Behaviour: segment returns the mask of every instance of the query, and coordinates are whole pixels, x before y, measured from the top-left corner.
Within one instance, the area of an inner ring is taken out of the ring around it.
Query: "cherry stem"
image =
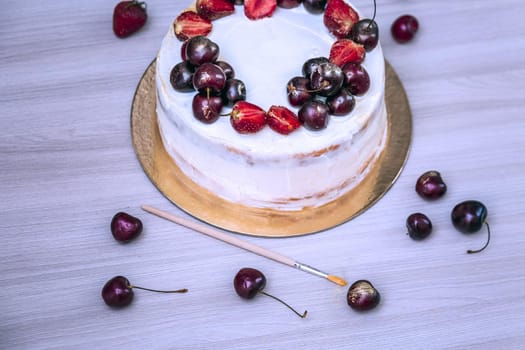
[[[302,315],[294,309],[292,307],[282,300],[274,296],[263,291],[257,291],[260,293],[273,299],[278,301],[287,307],[292,311],[298,316],[302,318],[305,318],[307,315],[307,311],[305,310]]]
[[[478,253],[484,250],[488,245],[490,241],[490,228],[489,224],[485,221],[485,226],[486,224],[488,234],[486,243],[485,244],[483,247],[477,250],[467,250],[468,255],[469,254]]]
[[[307,89],[301,89],[291,86],[297,91],[304,91],[310,93],[315,93],[321,91],[322,91],[323,88],[325,88],[330,85],[330,82],[326,81],[324,81],[321,83],[321,87],[318,89],[311,90]],[[287,94],[289,95],[294,91],[291,91]]]
[[[205,112],[208,112],[210,109],[209,103],[211,94],[211,90],[210,88],[206,88],[206,95],[208,103],[208,106],[206,106]],[[226,116],[230,114],[228,114],[219,114],[219,116]],[[213,112],[217,112],[214,110],[213,108]]]
[[[376,16],[376,0],[373,1],[374,5],[374,9],[373,16],[366,29],[368,31],[371,25],[374,21]]]
[[[164,293],[184,293],[188,292],[188,289],[184,288],[185,289],[173,290],[168,291],[166,290],[158,290],[141,287],[139,286],[130,285],[127,287],[132,288],[139,289],[153,292]]]

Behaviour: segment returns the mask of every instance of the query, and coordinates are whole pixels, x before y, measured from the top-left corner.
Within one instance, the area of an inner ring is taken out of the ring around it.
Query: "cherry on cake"
[[[341,0],[330,0],[324,12],[315,15],[300,4],[292,8],[277,7],[256,19],[249,18],[243,5],[235,5],[228,0],[220,0],[232,4],[233,12],[229,7],[219,16],[205,14],[197,5],[179,14],[163,40],[156,61],[157,120],[164,147],[181,171],[198,186],[229,202],[249,207],[294,211],[321,206],[338,199],[360,184],[383,151],[387,132],[387,114],[385,102],[385,63],[380,44],[366,50],[364,46],[350,38],[352,27],[361,17],[352,4]],[[186,57],[191,40],[207,40],[216,45],[216,55],[204,62],[191,61]],[[197,30],[183,32],[180,16],[198,17],[199,24],[205,31],[204,35]],[[342,6],[352,16],[339,23],[332,24],[329,12],[334,6]],[[246,117],[257,126],[246,130],[234,126],[234,118]],[[174,86],[172,72],[177,65],[182,72]],[[224,97],[226,86],[230,86],[231,101]]]

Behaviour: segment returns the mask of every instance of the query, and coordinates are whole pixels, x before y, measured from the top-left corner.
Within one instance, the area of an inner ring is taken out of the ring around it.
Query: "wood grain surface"
[[[124,40],[115,38],[110,25],[115,1],[49,1],[1,1],[0,25],[0,349],[14,349],[316,349],[522,349],[525,343],[525,187],[523,183],[525,168],[525,42],[524,7],[521,0],[413,1],[378,1],[378,21],[384,53],[402,80],[413,112],[413,139],[408,161],[398,181],[378,203],[350,222],[317,234],[291,238],[242,238],[352,281],[367,278],[381,291],[381,305],[370,313],[355,313],[346,304],[347,287],[341,287],[180,227],[140,210],[145,203],[185,216],[157,190],[140,167],[131,142],[130,111],[135,86],[159,48],[160,42],[176,15],[188,5],[185,1],[152,1],[148,3],[149,23],[137,34]],[[457,201],[477,199],[487,204],[493,239],[486,251],[470,256],[464,251],[484,245],[485,233],[464,236],[451,227],[450,212]],[[189,288],[189,293],[178,295],[159,294],[136,290],[134,304],[123,310],[108,309],[99,295],[104,282],[116,275],[125,275],[133,284],[156,289]],[[299,310],[308,309],[308,318],[302,319],[263,294],[250,301],[241,300],[231,286],[235,273],[244,266],[259,268],[268,278],[266,291],[284,299]],[[119,210],[141,217],[145,228],[139,239],[128,244],[118,244],[109,233],[110,219]],[[448,185],[448,192],[440,201],[426,202],[414,193],[415,179],[429,169],[440,170]],[[413,42],[402,46],[392,40],[388,28],[396,17],[409,12],[420,20],[420,31]],[[425,212],[435,224],[429,239],[418,243],[406,237],[405,220],[413,212]],[[354,1],[364,14],[372,14],[372,1]]]

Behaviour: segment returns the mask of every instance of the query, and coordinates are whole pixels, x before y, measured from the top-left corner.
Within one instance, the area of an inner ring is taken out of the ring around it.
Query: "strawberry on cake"
[[[184,174],[199,186],[230,202],[250,207],[292,211],[321,206],[338,199],[360,183],[383,150],[387,131],[387,116],[385,104],[385,62],[377,37],[377,26],[373,20],[362,19],[351,4],[342,0],[330,0],[320,12],[299,1],[259,1],[245,0],[243,5],[234,5],[233,0],[201,0],[189,9],[178,15],[162,42],[156,61],[156,81],[158,125],[165,149]]]

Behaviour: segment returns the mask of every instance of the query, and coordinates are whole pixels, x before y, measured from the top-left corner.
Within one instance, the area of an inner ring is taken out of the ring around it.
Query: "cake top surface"
[[[243,81],[247,89],[247,101],[267,110],[273,105],[284,106],[297,113],[298,109],[289,105],[287,98],[286,85],[291,78],[302,75],[302,65],[308,59],[321,56],[328,57],[331,46],[336,39],[323,24],[323,15],[315,15],[307,12],[302,6],[292,9],[277,8],[273,16],[253,21],[245,16],[242,7],[236,6],[234,14],[213,21],[213,31],[207,36],[220,47],[219,59],[228,62],[235,69],[235,77]],[[371,81],[370,90],[364,95],[356,98],[356,104],[354,110],[346,116],[331,117],[326,129],[314,131],[301,127],[288,135],[279,134],[267,127],[255,134],[240,134],[233,129],[228,117],[220,117],[214,124],[204,124],[193,118],[191,105],[194,94],[175,91],[170,85],[169,78],[172,67],[181,61],[180,53],[182,42],[175,37],[173,25],[162,42],[157,61],[157,86],[162,104],[175,114],[170,118],[183,118],[192,124],[193,131],[204,135],[209,139],[247,153],[255,149],[260,154],[266,154],[270,157],[277,152],[286,154],[309,153],[338,144],[340,140],[346,140],[361,129],[384,97],[384,60],[380,44],[367,54],[362,64],[369,73]],[[231,110],[224,107],[222,113],[227,113]]]

